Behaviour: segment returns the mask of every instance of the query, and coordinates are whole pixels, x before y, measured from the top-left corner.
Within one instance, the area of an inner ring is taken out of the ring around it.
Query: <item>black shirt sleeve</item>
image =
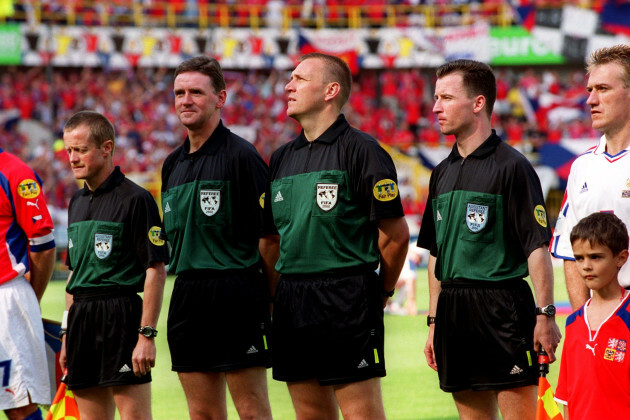
[[[433,170],[430,178],[429,189],[426,206],[422,219],[420,230],[416,246],[429,250],[432,256],[437,256],[436,234],[433,207],[433,201],[435,194],[435,181],[436,183],[438,169],[437,168]]]
[[[349,175],[356,191],[369,208],[370,220],[375,221],[381,219],[403,217],[404,213],[398,188],[397,172],[392,158],[378,143],[375,139],[367,137],[356,140],[355,148],[349,148],[351,163],[349,167]]]
[[[140,264],[146,269],[156,262],[161,262],[168,263],[169,259],[168,250],[164,237],[162,224],[156,202],[147,190],[142,192],[133,197],[133,201],[130,208],[130,216],[129,220],[136,252]]]

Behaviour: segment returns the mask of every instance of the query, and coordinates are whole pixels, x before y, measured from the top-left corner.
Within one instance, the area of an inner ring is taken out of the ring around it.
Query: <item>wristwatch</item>
[[[537,307],[536,310],[536,315],[544,315],[548,317],[554,317],[556,313],[556,308],[553,304],[549,304],[541,308],[542,307]]]
[[[427,326],[430,326],[431,324],[435,324],[436,320],[436,317],[434,316],[427,316]]]
[[[148,338],[152,338],[157,336],[158,331],[152,327],[150,326],[143,326],[138,329],[138,332]]]
[[[387,297],[389,298],[393,297],[394,294],[396,289],[395,288],[390,291],[383,289],[382,294],[383,292],[383,297]]]

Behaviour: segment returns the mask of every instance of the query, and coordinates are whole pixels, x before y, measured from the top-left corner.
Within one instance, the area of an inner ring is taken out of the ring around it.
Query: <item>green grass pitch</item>
[[[423,352],[428,332],[425,319],[428,300],[427,273],[422,269],[418,271],[417,290],[417,303],[422,315],[416,316],[385,315],[386,347],[385,351],[387,375],[382,381],[383,398],[388,419],[395,420],[440,419],[457,419],[457,412],[450,395],[441,391],[438,385],[437,374],[427,366]],[[166,322],[169,303],[175,277],[169,276],[166,283],[163,307],[158,326],[159,334],[157,338],[157,364],[153,370],[152,395],[152,406],[154,420],[176,420],[189,418],[184,394],[176,374],[170,370],[170,357],[166,337]],[[269,394],[274,418],[278,420],[296,419],[285,383],[273,381],[270,369],[268,373]],[[60,321],[64,306],[64,281],[51,282],[42,301],[42,313],[43,317]],[[567,298],[562,269],[555,269],[555,302],[567,302]],[[559,363],[553,363],[550,368],[549,381],[555,389],[559,367]],[[231,402],[228,400],[228,419],[239,419]],[[566,315],[557,316],[557,321],[563,332]],[[558,350],[558,356],[561,351],[561,346]]]

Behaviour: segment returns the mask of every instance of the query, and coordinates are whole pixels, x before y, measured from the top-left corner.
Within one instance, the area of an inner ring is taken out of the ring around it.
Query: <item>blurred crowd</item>
[[[595,7],[604,0],[572,0],[568,1],[552,0],[346,0],[142,0],[44,0],[38,3],[27,0],[14,0],[16,13],[11,19],[22,21],[68,24],[124,26],[131,25],[153,25],[175,27],[214,25],[237,27],[275,27],[297,25],[311,27],[373,27],[422,25],[437,26],[466,25],[481,19],[500,25],[516,23],[518,18],[514,8],[533,5],[540,7],[561,7],[567,4],[574,4],[583,7]]]
[[[237,0],[45,0],[34,2],[30,0],[12,0],[14,14],[8,16],[8,20],[33,24],[48,23],[64,25],[108,26],[211,27],[267,27],[286,28],[294,26],[317,28],[398,27],[439,27],[469,25],[482,20],[494,25],[504,26],[521,23],[521,11],[531,8],[560,8],[569,5],[600,11],[607,0]]]
[[[0,147],[19,156],[33,167],[43,179],[52,206],[64,209],[77,186],[69,167],[61,139],[64,122],[74,113],[84,109],[93,109],[106,115],[114,124],[117,132],[115,161],[126,173],[147,174],[149,178],[157,179],[164,157],[184,140],[185,134],[174,112],[172,88],[173,78],[171,69],[102,70],[98,69],[56,69],[50,74],[43,68],[15,68],[5,67],[0,74]],[[544,142],[599,137],[592,129],[586,104],[585,75],[583,69],[533,69],[497,68],[498,97],[493,118],[493,126],[504,140],[514,144],[525,142],[534,149]],[[417,158],[422,148],[442,145],[451,146],[454,140],[441,134],[432,110],[434,78],[432,70],[409,70],[363,71],[356,77],[350,100],[343,111],[351,124],[371,134],[379,140]],[[284,71],[258,72],[225,71],[228,88],[228,101],[222,112],[223,122],[252,141],[267,162],[275,149],[298,134],[298,125],[286,115],[284,88],[290,74]],[[407,204],[410,212],[422,207],[422,203]]]

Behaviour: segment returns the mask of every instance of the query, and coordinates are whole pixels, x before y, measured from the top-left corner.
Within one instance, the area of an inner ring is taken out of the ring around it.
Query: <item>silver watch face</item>
[[[156,335],[156,331],[153,328],[149,327],[143,327],[140,329],[140,333],[146,337],[149,338],[153,337]]]
[[[543,314],[549,317],[555,316],[556,312],[556,310],[555,306],[550,304],[551,305],[546,305],[545,307],[539,308],[537,312],[540,314]]]

